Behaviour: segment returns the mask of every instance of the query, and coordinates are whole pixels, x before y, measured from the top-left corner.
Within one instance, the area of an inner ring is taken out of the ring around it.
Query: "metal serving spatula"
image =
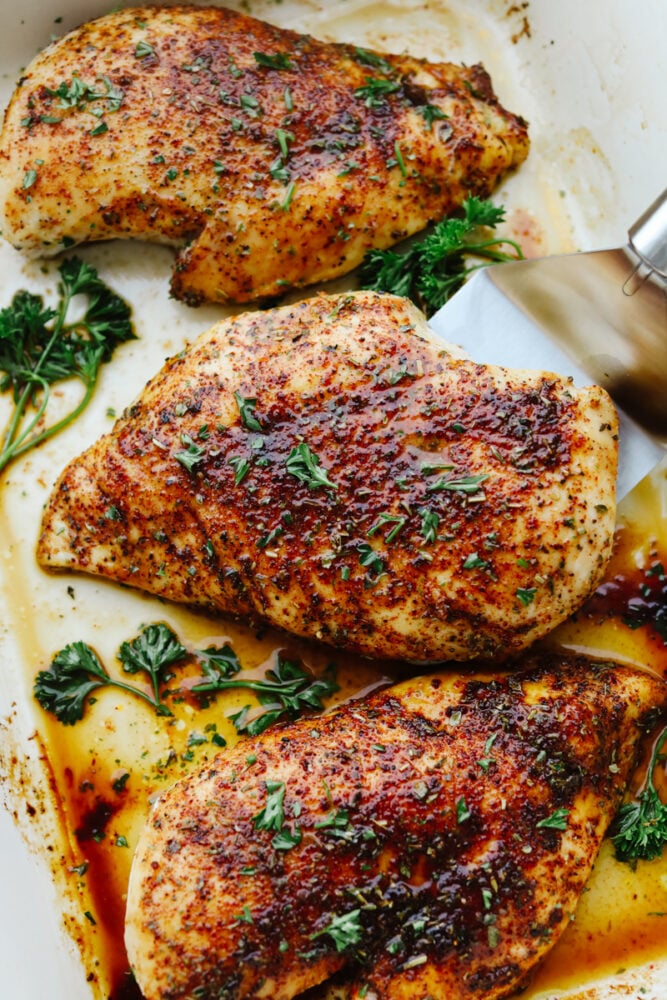
[[[492,265],[477,271],[460,291],[428,321],[430,326],[442,337],[463,347],[476,361],[514,367],[541,369],[572,377],[578,386],[597,382],[611,394],[621,417],[618,494],[621,498],[667,454],[667,189],[629,230],[629,243],[625,247]]]

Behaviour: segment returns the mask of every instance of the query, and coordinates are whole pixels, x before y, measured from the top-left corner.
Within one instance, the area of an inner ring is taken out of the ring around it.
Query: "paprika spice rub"
[[[515,994],[568,925],[635,764],[644,736],[667,706],[667,686],[659,679],[612,664],[595,664],[582,657],[542,656],[516,662],[511,673],[464,676],[447,673],[417,678],[383,690],[318,718],[282,725],[220,753],[160,796],[139,838],[127,893],[126,940],[129,958],[145,1000],[270,998],[288,1000],[343,969],[348,974],[347,988],[331,994],[351,1000],[445,997],[449,1000],[493,1000]]]
[[[406,299],[370,291],[328,296],[221,321],[163,368],[110,432],[65,469],[45,509],[37,556],[44,567],[94,573],[171,599],[273,626],[369,656],[418,662],[505,655],[522,650],[567,618],[598,585],[611,552],[614,529],[617,419],[609,397],[600,387],[575,388],[569,380],[544,372],[515,371],[476,363],[431,333],[421,312]]]

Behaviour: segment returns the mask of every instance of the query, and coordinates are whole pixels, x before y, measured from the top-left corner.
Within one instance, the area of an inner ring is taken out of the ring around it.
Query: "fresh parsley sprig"
[[[614,825],[616,831],[612,838],[617,859],[633,864],[640,860],[652,860],[660,856],[667,842],[667,803],[662,803],[654,782],[654,773],[662,757],[662,751],[667,741],[667,726],[665,726],[654,745],[648,767],[646,785],[635,801],[624,804],[618,812]]]
[[[38,673],[34,688],[35,696],[44,709],[52,713],[63,723],[72,725],[82,719],[88,698],[96,688],[115,687],[135,695],[149,703],[159,715],[172,715],[171,711],[160,695],[160,687],[166,679],[166,670],[188,654],[171,628],[162,622],[145,626],[135,638],[121,644],[117,654],[125,672],[131,675],[142,673],[147,675],[152,690],[150,694],[143,689],[111,676],[101,662],[96,652],[86,642],[74,641],[54,656],[49,669]]]
[[[409,297],[429,315],[444,305],[474,271],[488,264],[524,258],[520,246],[512,239],[491,235],[486,231],[495,229],[505,218],[504,208],[473,196],[463,201],[463,217],[449,217],[439,222],[422,239],[412,243],[405,251],[371,249],[366,255],[360,271],[362,288]],[[483,259],[470,265],[466,263],[469,257]]]
[[[158,715],[169,716],[173,714],[165,700],[166,695],[178,693],[183,689],[165,690],[165,685],[173,678],[172,667],[184,664],[193,656],[202,672],[202,680],[188,689],[201,699],[228,689],[246,689],[255,693],[263,711],[249,720],[249,708],[230,716],[239,734],[258,735],[284,715],[293,719],[305,711],[322,711],[324,699],[339,690],[331,669],[324,677],[314,677],[298,663],[279,657],[275,669],[268,669],[263,679],[237,677],[242,668],[238,657],[228,644],[189,652],[172,629],[164,623],[154,623],[143,627],[136,637],[120,645],[117,656],[126,675],[145,674],[151,691],[111,676],[93,649],[83,641],[73,642],[55,655],[49,669],[38,672],[34,687],[35,697],[42,707],[66,725],[72,725],[81,720],[91,695],[101,687],[115,687],[137,696],[152,706]]]
[[[204,694],[232,688],[242,688],[254,691],[263,710],[258,715],[252,715],[249,706],[230,716],[237,732],[242,735],[257,736],[285,715],[293,720],[306,710],[318,711],[323,709],[323,700],[337,691],[339,687],[331,674],[318,678],[314,677],[296,662],[279,657],[275,669],[268,669],[263,680],[238,679],[230,680],[224,674],[218,677],[209,672],[207,681],[194,686],[192,690],[197,694]]]
[[[161,715],[172,715],[171,711],[161,699],[155,688],[152,695],[141,688],[110,676],[94,650],[85,642],[75,641],[61,650],[54,656],[49,669],[38,673],[34,687],[34,694],[41,706],[65,725],[72,725],[81,720],[90,697],[97,690],[104,687],[114,687],[130,693],[146,701]],[[141,669],[133,658],[129,672],[134,673]],[[134,654],[139,653],[140,636],[133,641]],[[153,676],[159,676],[160,670],[153,660]],[[159,626],[165,631],[172,633],[166,626]]]
[[[0,311],[0,392],[12,391],[13,409],[0,446],[0,473],[15,459],[65,428],[81,414],[91,400],[102,364],[108,362],[119,343],[135,338],[129,305],[100,279],[96,269],[73,256],[59,266],[60,281],[58,287],[60,298],[56,309],[45,305],[42,297],[25,290],[17,291],[10,305]],[[50,425],[43,426],[53,384],[77,377],[85,387],[83,397],[68,413]],[[86,310],[80,318],[69,319],[72,303],[80,297],[86,300]]]

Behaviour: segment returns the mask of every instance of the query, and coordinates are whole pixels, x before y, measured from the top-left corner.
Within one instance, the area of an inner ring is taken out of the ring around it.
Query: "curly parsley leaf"
[[[667,725],[655,743],[648,767],[646,785],[635,801],[624,804],[617,814],[614,826],[616,831],[612,837],[616,855],[619,860],[634,864],[639,860],[652,860],[660,856],[667,842],[667,803],[662,803],[654,782],[654,772],[662,757],[662,750],[667,740]]]
[[[96,689],[107,685],[112,682],[95,652],[86,644],[77,640],[67,646],[54,656],[49,670],[40,671],[37,676],[34,688],[35,697],[43,708],[53,714],[64,724],[73,725],[82,718],[87,699]]]
[[[485,230],[494,230],[505,218],[504,208],[495,206],[490,202],[473,196],[463,201],[463,217],[451,217],[441,220],[420,240],[414,242],[404,251],[374,249],[367,253],[361,267],[361,284],[363,288],[409,297],[429,315],[444,305],[474,271],[488,264],[524,258],[521,249],[515,241],[490,234]],[[467,265],[468,257],[481,258],[481,262]]]
[[[126,673],[131,674],[142,672],[148,674],[153,692],[154,702],[159,714],[172,714],[167,706],[162,702],[159,689],[162,682],[166,680],[165,673],[168,667],[184,659],[187,655],[187,651],[171,628],[163,623],[146,625],[135,638],[128,642],[122,642],[118,652],[118,657]]]
[[[14,407],[0,444],[0,473],[14,460],[66,427],[80,415],[91,400],[102,364],[108,362],[118,344],[135,338],[129,305],[100,279],[96,269],[73,256],[59,266],[59,301],[56,308],[46,307],[42,297],[25,290],[16,293],[10,305],[0,310],[0,390],[12,393]],[[49,426],[44,424],[53,384],[77,377],[85,387],[82,398],[69,412]],[[81,297],[85,301],[85,310],[79,318],[70,318],[72,304]]]
[[[226,643],[223,647],[209,646],[202,650],[197,650],[195,655],[204,673],[209,680],[217,683],[223,680],[228,680],[240,672],[241,668],[240,660],[230,645]]]

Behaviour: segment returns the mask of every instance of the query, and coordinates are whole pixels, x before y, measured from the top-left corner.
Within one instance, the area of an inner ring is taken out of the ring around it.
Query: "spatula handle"
[[[650,269],[667,279],[667,188],[640,217],[629,230],[629,241],[633,250]]]

